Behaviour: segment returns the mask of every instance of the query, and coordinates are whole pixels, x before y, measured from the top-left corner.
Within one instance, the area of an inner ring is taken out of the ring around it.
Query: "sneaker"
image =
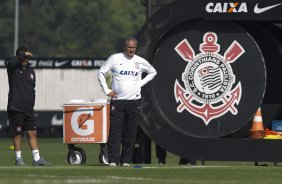
[[[184,158],[180,158],[179,163],[179,165],[196,165],[196,160],[191,160]]]
[[[127,163],[123,163],[122,166],[125,167],[129,167],[131,165]]]
[[[32,165],[33,166],[52,166],[52,164],[47,162],[41,157],[38,161],[33,160]]]
[[[165,159],[158,159],[158,163],[161,165],[167,164],[166,163]]]
[[[117,167],[116,163],[110,163],[109,166],[112,167]]]
[[[194,160],[192,160],[188,163],[191,165],[196,165],[196,161]]]
[[[25,166],[25,164],[22,158],[18,158],[15,162],[15,166]]]

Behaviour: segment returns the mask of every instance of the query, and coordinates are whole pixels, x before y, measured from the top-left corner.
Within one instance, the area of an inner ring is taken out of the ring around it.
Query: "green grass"
[[[12,139],[0,139],[0,184],[4,183],[15,184],[23,183],[30,184],[36,183],[45,184],[59,184],[63,183],[70,184],[74,184],[81,183],[86,184],[91,183],[136,184],[142,183],[159,184],[164,184],[168,183],[177,184],[188,183],[219,184],[224,183],[233,184],[237,183],[256,184],[281,183],[282,177],[282,168],[279,163],[275,168],[271,162],[268,167],[255,167],[253,162],[215,162],[207,161],[203,167],[198,160],[196,166],[181,166],[177,165],[179,158],[172,154],[168,153],[167,161],[167,165],[158,165],[154,151],[154,144],[152,147],[152,164],[142,164],[140,169],[131,167],[127,168],[122,167],[112,168],[100,165],[98,159],[100,148],[99,144],[78,144],[77,146],[85,150],[87,157],[86,165],[69,165],[66,160],[66,156],[68,151],[67,145],[63,144],[62,139],[58,138],[56,139],[39,139],[40,153],[45,159],[51,162],[55,166],[49,167],[34,167],[30,166],[20,167],[15,167],[14,162],[15,156],[13,151],[9,148],[12,143]],[[31,165],[32,156],[27,143],[26,138],[23,144],[23,154],[26,164]]]

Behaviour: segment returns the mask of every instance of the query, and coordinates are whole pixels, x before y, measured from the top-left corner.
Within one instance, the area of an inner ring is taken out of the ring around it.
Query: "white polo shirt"
[[[110,93],[113,90],[117,92],[117,100],[133,100],[141,98],[141,87],[153,79],[157,73],[153,66],[149,62],[143,58],[135,55],[131,58],[126,57],[125,53],[118,53],[110,56],[99,70],[98,75],[98,79],[101,86],[103,90],[106,95]],[[112,89],[109,89],[106,83],[105,75],[108,71],[112,71]],[[142,79],[142,74],[143,72],[147,73],[146,77]]]

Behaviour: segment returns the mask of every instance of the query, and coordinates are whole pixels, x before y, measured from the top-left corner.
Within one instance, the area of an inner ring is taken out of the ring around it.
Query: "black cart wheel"
[[[70,151],[69,151],[67,155],[67,159],[68,163],[75,165],[84,164],[86,161],[86,155],[84,150],[80,148],[76,147],[75,147],[73,152],[74,154],[73,156]]]
[[[100,148],[99,159],[100,164],[104,164],[107,165],[109,164],[108,159],[108,154],[107,145],[105,144],[100,144]]]
[[[103,164],[108,165],[109,163],[108,164],[108,159],[107,155],[106,155],[102,152],[100,152],[99,156],[99,160],[100,164]]]

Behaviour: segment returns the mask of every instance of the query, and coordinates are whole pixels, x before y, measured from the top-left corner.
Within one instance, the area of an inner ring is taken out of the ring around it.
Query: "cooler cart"
[[[108,164],[108,154],[106,145],[109,131],[110,120],[109,119],[110,105],[107,99],[96,100],[89,102],[82,101],[77,100],[73,100],[69,103],[62,104],[63,110],[63,142],[68,145],[68,150],[67,159],[68,163],[73,164],[82,164],[86,162],[86,155],[84,150],[78,147],[75,147],[75,144],[95,143],[99,143],[100,147],[99,162],[102,164]]]

